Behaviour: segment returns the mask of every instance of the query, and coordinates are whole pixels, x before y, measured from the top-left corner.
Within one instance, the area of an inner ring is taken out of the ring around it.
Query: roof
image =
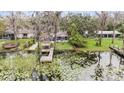
[[[58,33],[57,31],[57,36],[59,36],[63,37],[68,36],[67,32],[65,31],[59,31]]]
[[[102,34],[113,34],[113,31],[102,31]],[[120,32],[116,31],[115,30],[115,34],[122,34]],[[99,30],[97,34],[101,34],[101,30],[100,32]]]
[[[26,34],[30,33],[34,33],[34,30],[28,29],[19,29],[18,32],[18,34],[23,34],[28,33]],[[15,32],[13,30],[9,29],[4,32],[7,34],[13,34]]]
[[[10,29],[9,29],[4,32],[7,34],[14,34],[14,31]]]
[[[22,29],[18,30],[18,33],[21,34],[28,33],[26,34],[33,33],[34,33],[34,30],[28,29]]]

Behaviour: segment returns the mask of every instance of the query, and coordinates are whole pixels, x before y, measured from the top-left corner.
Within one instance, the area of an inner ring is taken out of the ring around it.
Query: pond
[[[115,81],[124,80],[124,61],[118,56],[110,51],[106,52],[92,52],[88,51],[84,52],[68,51],[64,51],[62,52],[55,52],[54,55],[53,62],[44,64],[43,63],[41,67],[42,73],[40,74],[45,74],[46,76],[53,77],[53,79],[51,80],[64,81]],[[12,69],[12,73],[15,69],[16,68],[17,70],[19,75],[21,75],[19,78],[21,77],[22,79],[22,73],[23,73],[23,78],[25,78],[21,80],[29,80],[33,79],[31,77],[32,70],[34,66],[35,63],[36,65],[36,57],[33,52],[33,55],[32,56],[32,53],[25,53],[19,52],[21,53],[7,53],[3,59],[3,56],[0,60],[0,63],[3,64],[4,62],[8,64],[8,65],[4,64],[10,68],[8,62],[9,63],[11,63],[10,66],[17,66],[13,68],[9,70],[8,68],[7,73],[11,71]],[[20,69],[25,70],[23,71],[26,73],[20,72]],[[6,71],[4,71],[0,73],[1,77],[2,76],[4,75],[2,73]],[[2,66],[1,71],[4,70]],[[7,79],[9,80],[8,77]],[[0,79],[3,80],[5,79]],[[48,78],[47,80],[49,80]]]
[[[122,59],[115,54],[111,52],[100,52],[102,53],[97,53],[99,54],[98,57],[99,55],[98,61],[97,63],[92,65],[89,67],[83,69],[81,73],[81,75],[79,75],[79,80],[87,81],[102,80],[107,81],[111,81],[124,80],[124,68],[123,59]]]
[[[112,81],[124,80],[124,63],[123,59],[122,59],[118,56],[110,51],[108,52],[91,52],[81,53],[80,57],[76,55],[80,55],[76,53],[66,53],[68,54],[64,53],[65,54],[61,55],[61,59],[62,57],[65,59],[62,59],[64,64],[66,63],[67,64],[63,66],[66,70],[66,71],[62,70],[64,71],[63,73],[67,74],[68,76],[67,76],[68,78],[64,80],[82,81]],[[78,66],[72,67],[75,68],[71,70],[72,63],[75,64],[79,65],[79,68]],[[71,77],[70,78],[68,77],[70,74]],[[68,64],[68,69],[66,67]],[[67,71],[68,71],[68,73],[66,73]],[[73,77],[74,75],[75,77],[75,78]],[[69,67],[70,64],[70,69]],[[70,63],[71,61],[71,65]]]

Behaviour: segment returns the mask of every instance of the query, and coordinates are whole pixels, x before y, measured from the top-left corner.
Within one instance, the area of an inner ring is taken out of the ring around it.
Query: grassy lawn
[[[72,50],[73,48],[73,46],[67,42],[57,42],[56,45],[55,49],[58,50]]]
[[[20,39],[16,40],[0,40],[0,50],[3,50],[2,45],[6,43],[14,43],[19,42],[20,46],[19,44],[19,49],[23,49],[24,44],[27,42],[33,40],[31,39]]]
[[[95,39],[87,39],[87,47],[85,48],[79,48],[79,50],[84,51],[108,51],[109,49],[110,44],[111,46],[111,40],[113,39],[109,38],[105,39],[107,38],[103,38],[102,42],[102,46],[95,46],[96,42],[95,43]],[[15,40],[0,40],[0,50],[4,50],[2,48],[2,44],[12,42],[10,43],[14,43],[19,42],[20,44],[19,49],[23,49],[24,44],[27,42],[33,40],[31,39],[18,39],[17,41]],[[54,49],[59,50],[73,50],[74,49],[72,45],[67,42],[57,42],[56,44],[56,48]],[[121,49],[122,45],[122,40],[120,39],[116,39],[115,42],[115,46],[120,47]]]
[[[111,46],[111,43],[112,39],[110,38],[103,38],[102,42],[102,46],[97,46],[95,45],[96,43],[95,39],[88,39],[87,42],[87,47],[85,48],[79,48],[79,50],[84,51],[108,51],[109,50],[109,46]],[[59,50],[69,50],[73,49],[73,45],[72,47],[68,42],[62,43],[64,42],[58,42],[56,45],[56,49]],[[114,45],[120,48],[122,47],[122,40],[121,39],[117,39],[116,38],[115,43]]]
[[[88,39],[87,42],[87,47],[85,48],[81,48],[81,50],[85,50],[94,51],[105,51],[109,50],[109,46],[112,46],[111,41],[113,40],[110,38],[106,39],[108,38],[103,38],[102,42],[102,46],[95,46],[96,43],[94,39]],[[116,39],[114,43],[115,46],[121,48],[122,48],[122,40],[120,39]]]

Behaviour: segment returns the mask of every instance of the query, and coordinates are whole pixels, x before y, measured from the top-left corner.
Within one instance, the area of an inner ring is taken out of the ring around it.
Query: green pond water
[[[111,52],[58,52],[54,54],[54,58],[52,63],[46,63],[41,65],[41,73],[45,74],[44,79],[44,80],[57,81],[113,81],[124,80],[124,64],[123,59],[119,57],[115,54]],[[17,53],[12,53],[10,54],[8,53],[6,54],[0,58],[0,64],[3,64],[2,62],[9,63],[7,66],[11,68],[13,68],[9,70],[4,68],[4,70],[2,65],[0,67],[0,80],[27,80],[36,80],[40,81],[41,79],[32,79],[32,71],[34,70],[31,70],[35,67],[35,63],[36,59],[35,53],[31,54],[23,53],[18,54],[21,55],[16,58]],[[12,75],[12,74],[17,73],[18,71],[18,73],[16,76],[18,78],[14,79],[11,79],[10,76],[13,77],[16,75]],[[17,69],[17,63],[19,64],[20,63],[20,65]],[[8,71],[9,74],[4,73],[7,71]],[[33,75],[37,75],[37,73],[34,73]],[[4,74],[6,75],[4,77],[3,73]],[[17,62],[18,60],[21,62]],[[36,77],[39,78],[39,76]],[[34,78],[35,78],[35,76],[33,77]],[[21,68],[21,72],[20,70]],[[43,68],[45,69],[42,69]]]
[[[61,60],[66,61],[62,63],[69,63],[71,60],[73,64],[74,65],[74,64],[79,66],[79,69],[77,69],[78,67],[76,68],[75,66],[73,69],[73,71],[78,71],[77,76],[74,76],[76,77],[71,80],[82,81],[99,81],[97,80],[104,81],[113,81],[124,80],[124,63],[123,59],[119,57],[115,54],[111,52],[88,52],[80,54],[80,56],[76,56],[79,55],[74,53],[70,54],[66,54],[60,55],[64,58]],[[71,64],[70,67],[71,69]],[[77,64],[78,63],[80,64]]]

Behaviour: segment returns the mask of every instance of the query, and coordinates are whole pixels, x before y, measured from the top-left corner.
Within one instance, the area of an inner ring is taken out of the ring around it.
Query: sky
[[[9,11],[0,11],[0,16],[8,16],[9,15]],[[27,15],[31,15],[31,11],[26,12],[25,10],[25,14]]]
[[[95,12],[93,11],[63,11],[62,14],[62,16],[64,16],[68,14],[68,12],[70,12],[75,13],[73,14],[79,13],[83,14],[83,12],[86,12],[92,16],[96,15],[95,14]],[[9,12],[7,11],[0,11],[0,16],[8,16],[9,14]],[[27,11],[27,13],[25,10],[25,14],[27,15],[31,15],[32,12],[31,11]]]

